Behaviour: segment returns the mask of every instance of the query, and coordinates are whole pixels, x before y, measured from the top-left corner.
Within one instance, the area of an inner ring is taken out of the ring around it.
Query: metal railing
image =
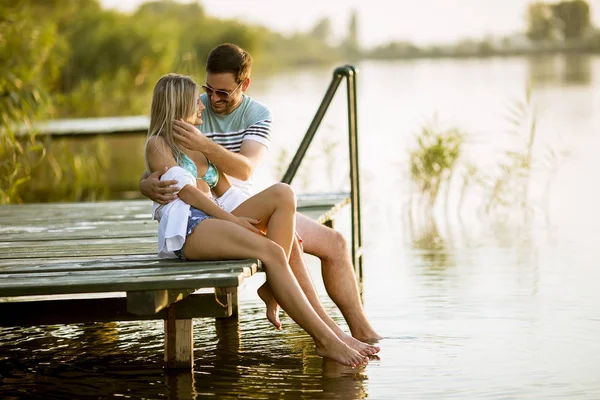
[[[352,259],[355,270],[359,276],[362,276],[362,239],[360,205],[359,164],[358,155],[357,93],[356,78],[358,71],[353,65],[345,65],[334,70],[332,80],[319,107],[286,172],[282,178],[282,182],[290,184],[295,176],[312,140],[324,117],[342,80],[346,77],[347,89],[348,123],[350,175],[351,190],[350,194],[351,206],[351,243]]]

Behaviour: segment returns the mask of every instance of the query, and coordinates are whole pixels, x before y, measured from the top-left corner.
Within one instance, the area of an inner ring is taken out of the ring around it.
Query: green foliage
[[[25,183],[30,180],[32,171],[42,159],[45,152],[44,148],[34,135],[32,128],[32,121],[43,116],[48,106],[46,93],[44,88],[51,84],[57,74],[60,57],[53,50],[57,42],[55,24],[36,20],[26,7],[21,4],[14,4],[10,6],[4,6],[0,18],[0,89],[0,164],[0,204],[21,201],[20,191]]]
[[[456,129],[441,130],[434,126],[424,126],[417,137],[417,144],[416,148],[410,151],[410,171],[412,180],[418,185],[421,194],[427,199],[429,206],[433,206],[437,199],[441,187],[444,182],[448,185],[462,152],[462,147],[465,139],[465,135]]]
[[[65,61],[51,74],[55,79],[44,87],[51,94],[52,118],[90,117],[147,114],[153,85],[166,72],[179,72],[203,81],[206,58],[211,49],[223,42],[233,42],[249,50],[257,63],[269,66],[333,61],[341,55],[327,43],[308,34],[301,34],[286,37],[262,27],[249,25],[233,20],[224,20],[207,16],[199,2],[186,3],[164,0],[145,2],[132,15],[103,9],[98,0],[24,0],[21,7],[38,20],[52,21],[57,42],[51,52]],[[8,41],[17,40],[8,34]]]
[[[552,34],[553,29],[552,14],[546,3],[542,2],[534,2],[529,4],[527,18],[528,18],[527,37],[531,40],[535,41],[548,40],[552,38],[553,32]]]
[[[346,38],[342,46],[344,52],[347,57],[351,60],[355,60],[359,58],[361,52],[358,39],[358,14],[356,10],[353,10],[351,14],[350,21],[348,28],[348,33]]]
[[[316,22],[313,27],[309,32],[309,35],[316,40],[322,42],[327,43],[331,40],[332,32],[331,20],[328,18],[322,18]]]
[[[552,13],[558,22],[559,27],[563,37],[566,39],[574,39],[581,38],[591,26],[590,13],[590,8],[588,3],[583,0],[571,0],[569,1],[561,1],[552,5]]]
[[[104,139],[98,138],[91,140],[85,138],[81,140],[70,141],[58,140],[48,141],[45,145],[47,150],[45,159],[32,170],[32,179],[25,183],[21,190],[21,198],[23,202],[89,201],[104,200],[109,197],[109,188],[107,183],[109,167],[109,160],[110,151]]]
[[[479,195],[474,208],[489,216],[500,215],[520,211],[527,218],[533,208],[530,199],[529,190],[534,162],[534,150],[540,146],[536,144],[537,114],[532,99],[532,92],[529,86],[523,99],[515,100],[509,104],[507,119],[510,125],[509,131],[511,147],[499,150],[493,163],[484,167],[467,160],[464,154],[464,145],[467,135],[455,129],[443,130],[429,126],[423,127],[417,138],[418,145],[410,151],[410,171],[412,181],[418,186],[420,195],[425,202],[426,211],[430,213],[438,199],[441,187],[446,186],[446,195],[444,205],[447,211],[450,183],[455,171],[462,171],[462,181],[453,186],[457,189],[459,217],[461,207],[470,189],[476,189]],[[558,151],[546,145],[545,152],[545,165],[538,165],[548,170],[548,188],[551,179],[558,166]]]
[[[550,3],[538,1],[530,4],[528,7],[528,24],[527,35],[531,40],[536,41],[551,40],[557,37],[568,40],[573,39],[582,39],[591,26],[590,11],[590,7],[586,0],[563,0],[556,3]]]
[[[496,174],[491,177],[482,177],[479,181],[487,190],[487,198],[484,210],[489,213],[494,209],[498,210],[506,207],[518,208],[525,211],[529,208],[529,190],[530,176],[533,163],[533,152],[535,144],[537,120],[536,110],[532,102],[532,93],[529,86],[523,99],[510,102],[507,118],[511,127],[508,132],[512,137],[512,141],[518,143],[515,147],[503,151],[502,158],[496,165]]]

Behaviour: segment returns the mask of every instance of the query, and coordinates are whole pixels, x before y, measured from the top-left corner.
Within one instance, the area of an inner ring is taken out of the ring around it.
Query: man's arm
[[[160,181],[161,175],[169,169],[165,167],[165,169],[156,171],[151,175],[147,169],[139,180],[139,190],[143,195],[160,204],[166,204],[178,197],[175,194],[178,190],[176,186],[171,186],[177,184],[177,180]]]
[[[249,179],[253,174],[255,169],[264,156],[267,150],[266,146],[254,140],[243,140],[239,153],[235,153],[228,150],[204,136],[196,127],[186,122],[178,121],[174,121],[173,132],[176,139],[186,148],[195,151],[200,151],[221,171],[231,177],[245,181]]]

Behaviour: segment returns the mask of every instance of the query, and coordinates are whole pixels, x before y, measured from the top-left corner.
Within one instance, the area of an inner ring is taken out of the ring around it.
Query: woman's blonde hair
[[[195,116],[198,110],[199,87],[191,77],[173,73],[170,73],[160,78],[156,84],[153,91],[150,115],[150,122],[147,139],[148,140],[153,136],[161,136],[172,150],[174,158],[178,161],[184,152],[174,139],[172,131],[172,121],[178,119],[189,121],[190,117]]]

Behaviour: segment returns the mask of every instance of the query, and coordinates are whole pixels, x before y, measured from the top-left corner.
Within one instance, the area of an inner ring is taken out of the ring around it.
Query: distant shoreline
[[[452,45],[419,47],[413,45],[409,43],[393,42],[386,45],[362,51],[359,57],[361,59],[375,59],[379,60],[392,59],[448,58],[476,58],[499,57],[530,56],[540,56],[561,54],[570,55],[591,55],[600,54],[600,36],[593,39],[564,42],[546,42],[533,44],[525,40],[516,43],[512,42],[504,43],[500,41],[466,41]]]

